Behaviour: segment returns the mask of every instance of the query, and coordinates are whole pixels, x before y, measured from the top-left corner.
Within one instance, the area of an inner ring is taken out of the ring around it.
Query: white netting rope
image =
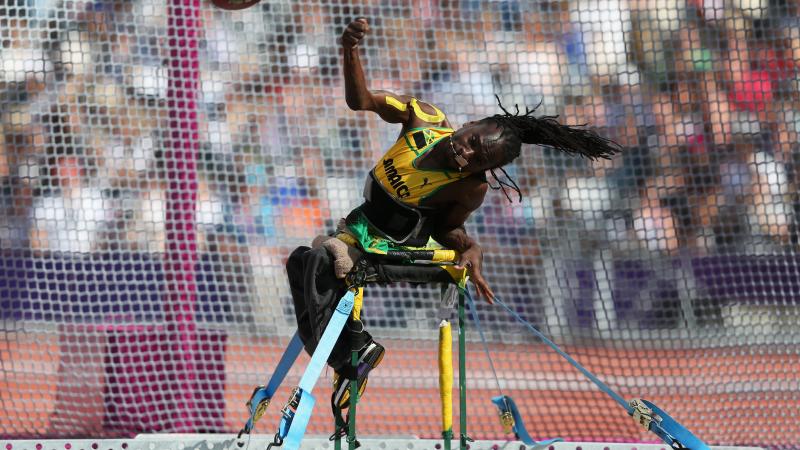
[[[0,435],[121,435],[142,431],[235,431],[246,417],[243,405],[254,385],[265,381],[295,325],[284,264],[290,251],[329,230],[360,201],[364,176],[396,138],[399,128],[345,106],[338,39],[349,20],[367,16],[372,29],[360,49],[371,88],[411,94],[439,106],[455,126],[499,112],[495,93],[508,105],[530,106],[570,124],[587,123],[625,147],[622,156],[596,164],[530,145],[508,171],[524,190],[521,204],[494,192],[466,225],[486,250],[486,276],[503,299],[623,395],[651,397],[708,442],[787,446],[800,440],[797,420],[774,411],[793,409],[800,391],[796,382],[798,327],[797,180],[800,122],[800,29],[797,6],[790,2],[427,0],[411,2],[267,1],[238,12],[223,11],[204,0],[10,0],[0,3],[0,316]],[[434,361],[438,287],[370,287],[364,312],[371,332],[387,345],[386,366],[371,376],[361,434],[437,436],[435,413],[415,406],[435,399],[435,370],[417,361]],[[646,437],[624,418],[598,416],[578,424],[564,417],[613,408],[588,383],[532,340],[500,310],[480,310],[500,381],[532,421],[531,433],[577,439],[636,440]],[[487,398],[493,394],[491,370],[477,352],[470,352],[471,434],[481,439],[501,436]],[[311,424],[311,433],[330,433],[326,414]]]

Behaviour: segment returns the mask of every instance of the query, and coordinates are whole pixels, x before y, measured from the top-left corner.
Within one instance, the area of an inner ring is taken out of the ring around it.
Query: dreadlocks
[[[532,115],[541,104],[531,109],[526,107],[525,114],[520,114],[519,106],[515,104],[515,114],[512,114],[504,108],[499,98],[495,95],[499,106],[504,114],[499,114],[483,119],[495,122],[498,126],[513,133],[522,143],[549,146],[573,155],[579,155],[594,160],[599,158],[608,159],[621,151],[620,146],[614,142],[599,135],[594,131],[582,128],[587,125],[572,126],[564,125],[556,120],[559,116],[542,116],[537,118]]]
[[[515,104],[515,113],[511,114],[501,103],[499,96],[495,95],[498,105],[504,114],[498,114],[482,119],[496,123],[503,131],[499,140],[505,141],[506,160],[510,162],[520,155],[521,143],[548,146],[572,155],[577,155],[594,160],[599,158],[608,159],[622,150],[619,144],[601,136],[591,130],[583,128],[587,124],[575,126],[564,125],[557,121],[558,116],[542,116],[538,118],[532,115],[541,104],[531,109],[526,107],[525,114],[520,114],[519,106]],[[512,201],[505,190],[506,186],[516,191],[521,201],[521,192],[518,186],[502,167],[498,167],[512,184],[500,180],[493,170],[489,171],[500,186],[490,186],[494,189],[502,189],[507,198]]]

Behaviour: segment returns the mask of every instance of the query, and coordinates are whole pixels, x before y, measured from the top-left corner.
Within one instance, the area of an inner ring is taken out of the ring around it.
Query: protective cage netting
[[[797,241],[800,110],[800,6],[791,0],[536,0],[418,0],[414,1],[266,0],[239,12],[224,11],[203,0],[7,0],[0,2],[0,252],[0,435],[7,437],[126,436],[141,432],[237,432],[248,415],[244,406],[254,386],[265,382],[296,325],[284,265],[290,251],[331,230],[360,201],[365,175],[397,137],[400,128],[368,112],[353,112],[345,105],[339,39],[347,22],[365,16],[371,28],[360,48],[370,88],[410,94],[439,106],[455,126],[499,112],[494,94],[509,108],[529,106],[569,124],[586,124],[625,148],[616,158],[596,162],[529,145],[507,170],[523,190],[521,203],[492,191],[466,227],[485,248],[484,272],[497,295],[625,397],[650,399],[709,444],[800,448],[798,326],[800,275]],[[439,287],[400,284],[367,288],[364,314],[371,332],[387,349],[386,359],[372,375],[359,415],[359,435],[440,437],[436,363]],[[657,437],[640,429],[617,405],[498,307],[478,306],[503,391],[516,399],[533,437],[616,442],[653,442]],[[478,439],[505,439],[489,397],[499,394],[472,321],[468,327],[469,435]],[[329,369],[317,387],[319,400],[309,434],[331,433]],[[274,434],[279,410],[308,358],[293,370],[256,432]]]

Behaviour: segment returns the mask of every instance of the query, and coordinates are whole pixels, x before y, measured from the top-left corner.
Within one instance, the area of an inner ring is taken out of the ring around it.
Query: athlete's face
[[[504,151],[499,139],[502,133],[502,129],[492,122],[469,122],[449,137],[449,161],[454,169],[472,173],[479,172],[499,167],[504,164]]]

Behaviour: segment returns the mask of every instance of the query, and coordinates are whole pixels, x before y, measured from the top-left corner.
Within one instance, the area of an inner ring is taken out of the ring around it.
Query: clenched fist
[[[364,37],[369,29],[369,27],[366,19],[361,16],[350,23],[343,32],[342,39],[342,46],[346,49],[352,49],[357,47],[360,42]]]

